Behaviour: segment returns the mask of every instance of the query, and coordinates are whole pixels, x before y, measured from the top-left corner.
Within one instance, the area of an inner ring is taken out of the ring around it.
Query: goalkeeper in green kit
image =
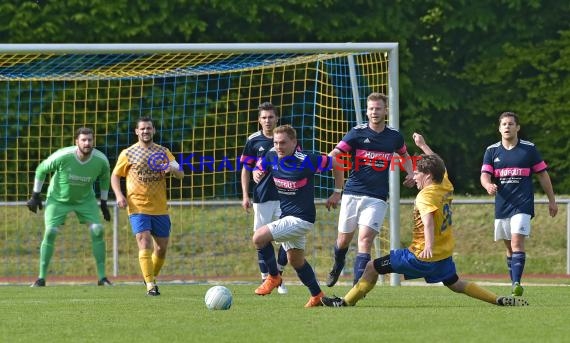
[[[52,173],[47,194],[44,219],[45,223],[45,230],[40,250],[39,277],[31,287],[41,287],[46,285],[46,276],[51,258],[54,251],[55,239],[69,212],[75,212],[80,223],[87,224],[92,242],[92,249],[96,264],[98,282],[99,286],[112,285],[106,276],[105,269],[106,246],[104,238],[104,229],[101,223],[99,208],[102,212],[104,219],[110,222],[110,213],[107,206],[108,191],[110,186],[110,166],[107,157],[100,151],[93,148],[93,131],[89,128],[81,128],[76,131],[75,140],[75,146],[66,147],[58,150],[40,163],[36,170],[32,197],[27,203],[29,210],[36,213],[38,208],[43,209],[41,197],[41,191],[47,174]],[[94,189],[94,184],[97,179],[100,183],[100,205],[97,204]]]

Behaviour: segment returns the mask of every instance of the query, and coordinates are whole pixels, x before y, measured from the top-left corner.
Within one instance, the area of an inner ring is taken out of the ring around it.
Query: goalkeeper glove
[[[34,213],[37,213],[37,209],[38,207],[41,211],[43,208],[41,197],[41,194],[38,192],[33,192],[32,197],[26,203],[29,210]]]
[[[109,210],[107,206],[107,201],[105,200],[100,200],[100,206],[104,219],[109,222],[111,218],[111,216]]]

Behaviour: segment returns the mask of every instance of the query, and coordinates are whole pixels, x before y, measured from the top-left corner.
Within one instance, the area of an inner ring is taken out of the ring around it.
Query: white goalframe
[[[0,44],[0,54],[7,54],[82,54],[154,53],[225,53],[229,52],[238,53],[290,53],[381,52],[388,53],[388,88],[389,106],[388,119],[391,127],[399,129],[399,81],[398,42],[378,43],[358,43],[348,42],[346,43],[244,43],[156,44],[124,44],[120,43],[106,44]],[[389,203],[390,249],[399,249],[400,235],[400,179],[398,167],[389,172]],[[352,56],[348,56],[353,96],[353,100],[358,123],[363,123],[360,101]],[[117,211],[115,211],[113,223],[113,266],[114,274],[118,274],[118,228]],[[400,285],[400,280],[397,274],[393,274],[390,283],[394,286]],[[187,202],[178,202],[185,206]]]

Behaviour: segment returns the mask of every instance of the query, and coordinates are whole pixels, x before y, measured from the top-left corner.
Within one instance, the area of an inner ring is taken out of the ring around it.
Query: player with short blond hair
[[[357,282],[371,257],[371,249],[375,238],[380,232],[386,215],[389,186],[388,182],[390,169],[394,167],[395,154],[399,154],[400,164],[408,172],[404,184],[409,187],[413,187],[412,172],[412,165],[402,134],[385,124],[388,109],[387,96],[381,93],[373,92],[367,98],[367,112],[368,122],[353,127],[342,139],[330,153],[335,159],[345,155],[350,156],[352,168],[344,186],[344,170],[333,170],[335,190],[327,200],[327,208],[336,208],[340,201],[340,210],[338,222],[338,232],[336,242],[334,246],[334,261],[326,281],[327,286],[331,287],[335,285],[345,265],[345,260],[349,247],[354,235],[358,231],[357,255],[354,262],[353,273],[353,283]]]

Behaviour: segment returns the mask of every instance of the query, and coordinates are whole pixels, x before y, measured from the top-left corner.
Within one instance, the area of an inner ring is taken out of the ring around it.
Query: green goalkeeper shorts
[[[80,223],[85,224],[101,224],[101,216],[99,206],[95,198],[80,204],[73,204],[55,201],[55,200],[48,198],[46,202],[44,219],[46,228],[58,227],[64,224],[67,214],[74,211]]]

